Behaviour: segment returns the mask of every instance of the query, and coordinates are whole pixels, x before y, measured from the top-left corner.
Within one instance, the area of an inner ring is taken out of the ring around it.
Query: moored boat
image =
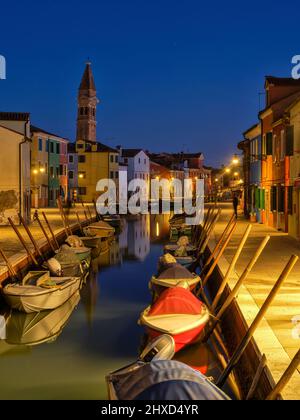
[[[27,314],[15,311],[12,312],[6,324],[6,343],[13,345],[20,345],[33,346],[48,342],[52,342],[59,336],[70,317],[73,311],[77,305],[80,299],[79,290],[64,303],[64,304],[53,310]]]
[[[103,221],[99,221],[94,223],[93,223],[86,228],[85,227],[85,231],[88,235],[93,236],[104,237],[108,237],[106,238],[113,236],[115,232],[115,229],[107,223]]]
[[[108,384],[109,396],[110,400],[137,400],[160,401],[166,401],[171,400],[176,401],[187,400],[185,401],[194,400],[208,401],[215,400],[231,400],[223,391],[218,388],[206,377],[198,371],[181,362],[173,360],[161,360],[152,360],[150,363],[138,362],[127,367],[121,370],[108,375],[106,379]]]
[[[28,313],[54,309],[60,306],[64,303],[80,288],[81,282],[81,277],[50,277],[49,272],[29,272],[23,279],[22,284],[14,283],[6,285],[2,290],[3,295],[7,303],[11,308]]]
[[[170,334],[174,339],[176,346],[176,352],[197,339],[209,320],[210,315],[208,309],[195,295],[185,288],[176,286],[178,287],[169,288],[162,292],[160,296],[152,306],[148,306],[142,313],[139,320],[140,324],[145,326],[148,334],[151,339],[162,334]]]
[[[162,272],[157,276],[152,276],[150,283],[151,287],[155,289],[159,293],[167,288],[172,288],[176,286],[181,283],[185,283],[190,290],[193,290],[200,281],[200,277],[196,274],[192,273],[180,264],[174,264]]]

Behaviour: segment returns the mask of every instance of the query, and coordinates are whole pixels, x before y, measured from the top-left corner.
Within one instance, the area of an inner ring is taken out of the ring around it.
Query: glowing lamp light
[[[239,162],[239,158],[235,155],[232,160],[232,164],[237,165]]]
[[[225,172],[229,174],[231,171],[231,169],[230,168],[226,168]]]
[[[83,179],[83,174],[79,174],[79,178],[82,179]]]
[[[40,168],[40,172],[43,173],[45,173],[45,168]]]
[[[219,181],[217,177],[215,180],[215,182],[218,182]]]
[[[240,173],[236,172],[235,171],[234,176],[238,176],[239,174]]]
[[[34,169],[33,172],[33,174],[36,174],[34,175],[38,174],[38,170],[36,169]]]

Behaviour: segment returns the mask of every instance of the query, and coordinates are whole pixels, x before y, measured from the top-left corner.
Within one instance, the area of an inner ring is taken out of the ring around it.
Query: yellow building
[[[101,192],[95,190],[99,180],[106,179],[111,179],[115,181],[117,188],[118,186],[119,165],[118,162],[119,154],[117,150],[111,148],[101,143],[81,140],[76,141],[76,151],[78,155],[78,193],[79,199],[85,202],[90,202],[97,199]]]
[[[8,224],[8,217],[12,218],[15,223],[19,223],[18,213],[20,213],[27,222],[30,222],[30,147],[31,143],[30,136],[30,125],[29,114],[25,113],[0,113],[0,167],[1,171],[0,186],[0,225]]]
[[[287,123],[289,117],[289,130],[286,136],[286,149],[290,148],[290,157],[289,172],[290,183],[289,194],[293,197],[289,201],[291,204],[289,210],[289,234],[300,240],[300,101],[298,98],[286,111]]]

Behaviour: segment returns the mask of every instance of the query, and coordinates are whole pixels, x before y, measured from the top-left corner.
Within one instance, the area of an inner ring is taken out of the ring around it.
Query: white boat
[[[188,289],[193,290],[200,281],[200,277],[196,274],[192,273],[180,264],[174,264],[168,268],[161,273],[157,276],[152,276],[150,283],[150,285],[159,286],[163,288],[170,288],[175,287],[180,284],[186,284]]]
[[[115,229],[107,223],[103,221],[101,221],[93,223],[86,228],[85,229],[85,233],[91,236],[105,237],[109,237],[114,235],[115,231]]]
[[[81,277],[50,277],[49,272],[30,272],[23,280],[22,284],[14,283],[6,285],[2,290],[3,295],[6,301],[11,308],[27,313],[38,312],[45,310],[55,309],[65,303],[80,288],[81,282]]]
[[[27,314],[14,311],[13,310],[6,324],[6,343],[13,345],[20,345],[33,346],[54,341],[61,333],[64,327],[68,321],[73,311],[80,301],[80,294],[78,290],[76,293],[61,306],[53,310]]]

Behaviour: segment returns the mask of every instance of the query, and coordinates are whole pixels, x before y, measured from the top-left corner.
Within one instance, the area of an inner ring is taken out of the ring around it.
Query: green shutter
[[[273,136],[272,132],[268,132],[267,134],[266,132],[266,153],[268,156],[273,154]]]
[[[294,126],[287,126],[286,131],[286,156],[293,156],[294,154]]]
[[[259,209],[260,207],[260,192],[259,188],[255,188],[255,209]]]
[[[261,210],[265,210],[265,190],[263,189],[258,190],[260,191],[260,208]]]

